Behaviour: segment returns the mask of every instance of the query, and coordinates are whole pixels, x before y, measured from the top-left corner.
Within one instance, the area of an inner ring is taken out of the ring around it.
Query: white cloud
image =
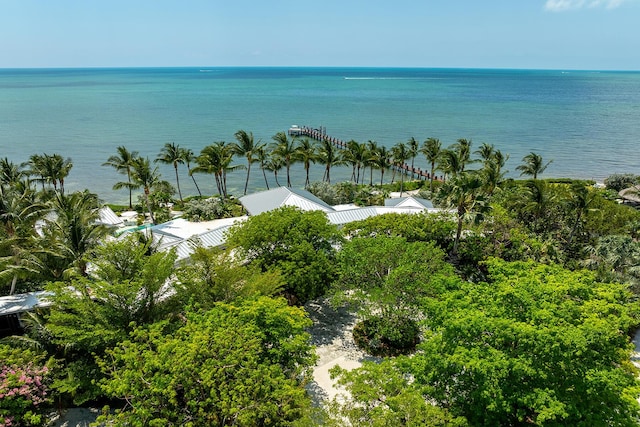
[[[557,12],[575,9],[604,7],[608,9],[613,9],[618,7],[627,0],[547,0],[545,4],[545,10]]]

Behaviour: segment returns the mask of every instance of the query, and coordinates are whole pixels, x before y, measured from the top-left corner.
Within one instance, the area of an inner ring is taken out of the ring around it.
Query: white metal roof
[[[250,215],[257,215],[261,213],[273,210],[283,206],[294,206],[304,210],[320,210],[326,212],[331,212],[335,210],[332,207],[311,193],[305,190],[296,189],[285,187],[280,187],[244,196],[239,199],[242,204]]]
[[[407,196],[409,197],[404,197],[385,199],[385,206],[405,207],[418,208],[422,208],[433,209],[434,207],[431,201],[429,200],[412,196]]]
[[[46,291],[39,291],[37,292],[33,292],[0,297],[0,315],[5,315],[16,314],[42,307],[47,307],[52,304],[46,297],[52,294]]]

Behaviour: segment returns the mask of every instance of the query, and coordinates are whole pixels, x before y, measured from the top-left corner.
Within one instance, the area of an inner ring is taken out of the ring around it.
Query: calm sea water
[[[618,72],[442,69],[344,68],[152,68],[144,69],[62,69],[0,70],[0,156],[22,163],[33,153],[59,153],[73,159],[74,167],[65,184],[69,190],[88,188],[111,202],[125,202],[127,191],[113,192],[112,185],[124,177],[102,164],[121,145],[154,159],[166,141],[193,149],[195,153],[214,141],[233,141],[236,130],[253,131],[255,138],[268,142],[277,131],[285,131],[293,124],[325,127],[330,135],[364,142],[370,140],[389,146],[414,136],[421,141],[429,137],[439,137],[445,146],[461,138],[472,138],[475,149],[484,141],[511,155],[506,167],[512,176],[523,155],[535,150],[552,163],[543,176],[592,178],[600,181],[612,173],[640,172],[640,72]],[[246,172],[240,171],[229,176],[231,191],[240,195]],[[183,166],[180,175],[184,193],[195,194],[195,189]],[[202,174],[195,178],[205,191],[213,192],[213,178]],[[256,168],[250,184],[254,190],[265,188],[262,176]],[[294,185],[302,185],[304,180],[302,168],[294,169]],[[164,178],[173,183],[173,168],[159,166]],[[346,168],[342,173],[332,172],[333,181],[350,177]],[[317,166],[313,179],[320,179],[322,166]]]

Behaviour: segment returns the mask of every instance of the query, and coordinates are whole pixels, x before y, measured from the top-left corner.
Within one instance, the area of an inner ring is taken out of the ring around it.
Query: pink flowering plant
[[[0,369],[0,427],[19,426],[43,426],[47,419],[42,414],[49,401],[48,393],[48,386],[50,369],[40,364],[37,356],[30,361],[23,360],[32,354],[29,350],[20,355],[20,351],[15,349],[7,351],[6,347],[0,345]]]

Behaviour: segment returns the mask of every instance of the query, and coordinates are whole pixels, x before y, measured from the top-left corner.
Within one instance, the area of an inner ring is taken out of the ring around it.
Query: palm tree
[[[158,156],[154,161],[154,163],[160,163],[173,165],[175,173],[176,180],[180,201],[182,202],[183,200],[180,187],[178,171],[178,165],[184,163],[183,152],[178,145],[173,142],[169,143],[165,143],[165,144]]]
[[[53,179],[55,184],[56,179],[60,186],[60,191],[64,194],[64,182],[67,176],[68,176],[73,165],[70,158],[65,159],[59,154],[53,154],[50,158],[54,165],[53,171],[54,171]]]
[[[305,189],[310,185],[309,176],[309,172],[311,163],[315,164],[318,159],[317,145],[315,141],[311,140],[308,138],[303,138],[300,142],[295,154],[295,158],[303,164],[305,171],[306,175],[305,184]]]
[[[197,159],[198,166],[192,172],[200,172],[213,174],[219,194],[226,198],[227,196],[227,185],[226,187],[227,172],[243,168],[243,165],[231,165],[233,158],[232,146],[224,141],[217,141],[210,145],[203,148],[200,155]]]
[[[35,222],[42,217],[45,211],[45,206],[37,200],[35,191],[27,185],[17,185],[10,186],[0,185],[0,233],[3,237],[0,242],[0,282],[10,281],[9,295],[15,292],[18,279],[27,277],[39,272],[38,260],[34,246],[37,240]]]
[[[260,165],[267,190],[269,190],[269,186],[265,170],[267,163],[269,159],[269,154],[266,149],[266,144],[260,144],[256,149],[256,159],[260,164]]]
[[[407,145],[409,156],[411,160],[411,179],[415,178],[414,177],[414,163],[415,159],[418,154],[419,150],[419,142],[413,137],[412,137],[408,140]]]
[[[137,189],[142,188],[144,193],[144,197],[150,219],[152,224],[155,224],[155,220],[149,198],[150,190],[162,180],[157,167],[151,169],[151,164],[148,158],[138,157],[132,161],[131,184],[127,185],[124,183],[117,183],[114,189],[117,189],[128,186],[130,188]]]
[[[373,153],[373,157],[372,166],[380,170],[381,174],[381,178],[380,183],[381,187],[383,184],[383,180],[385,171],[389,167],[391,159],[391,153],[383,146],[379,146]]]
[[[276,142],[273,145],[273,153],[281,157],[286,167],[287,175],[287,186],[291,188],[290,171],[290,165],[296,160],[295,156],[297,148],[297,141],[296,137],[289,139],[285,132],[279,132],[271,138]]]
[[[485,142],[474,152],[479,155],[483,164],[485,167],[488,163],[492,162],[495,151],[495,148],[493,144],[489,144]]]
[[[17,165],[5,157],[4,159],[0,159],[0,185],[4,185],[11,186],[15,184],[21,180],[24,174],[19,165]]]
[[[22,165],[27,167],[26,174],[31,177],[37,177],[32,181],[40,182],[42,186],[42,190],[44,190],[45,178],[45,155],[40,155],[34,154],[30,156],[29,160]]]
[[[522,160],[525,163],[519,166],[515,169],[521,171],[521,176],[524,175],[532,176],[535,181],[538,175],[544,172],[549,165],[554,160],[551,160],[545,164],[543,164],[542,156],[534,152],[530,152],[530,153],[524,156]]]
[[[370,167],[370,181],[369,185],[373,187],[373,170],[376,165],[376,161],[375,157],[377,152],[379,148],[376,141],[372,140],[368,140],[366,146],[366,151],[364,163],[364,167]]]
[[[456,143],[452,145],[451,149],[456,153],[460,162],[460,172],[464,172],[466,165],[473,162],[470,157],[471,155],[471,149],[472,141],[464,138],[459,138]]]
[[[567,203],[570,212],[575,213],[575,220],[570,232],[567,242],[571,243],[575,235],[575,234],[582,222],[582,218],[587,212],[595,210],[592,207],[596,200],[596,196],[595,192],[591,192],[587,187],[579,183],[572,183],[570,190],[571,190],[569,199]]]
[[[100,206],[97,195],[85,191],[81,192],[74,192],[67,196],[60,192],[49,202],[54,214],[54,219],[47,220],[44,229],[45,238],[52,243],[57,255],[65,260],[68,267],[67,272],[75,271],[86,276],[87,263],[85,256],[88,252],[99,244],[109,231],[108,227],[98,223]]]
[[[366,154],[366,145],[358,142],[354,140],[347,141],[347,149],[344,153],[344,159],[346,163],[351,164],[352,168],[352,173],[351,180],[357,184],[359,183],[360,175],[360,170],[365,160]]]
[[[433,192],[433,185],[435,170],[436,170],[435,165],[439,161],[441,153],[441,141],[437,138],[430,137],[425,141],[421,150],[422,154],[424,154],[428,163],[429,163],[431,167],[430,172],[430,191]]]
[[[202,197],[202,194],[193,174],[193,170],[191,168],[191,163],[195,161],[196,158],[192,150],[187,148],[181,148],[181,156],[186,164],[188,171],[189,176],[191,177],[200,197]]]
[[[321,163],[325,165],[325,170],[323,176],[323,180],[330,184],[330,172],[332,167],[337,166],[341,166],[346,164],[341,153],[337,147],[327,139],[322,139],[319,150],[319,158]]]
[[[461,236],[463,223],[466,218],[473,218],[476,222],[481,220],[483,214],[488,207],[487,207],[482,189],[483,182],[478,173],[474,172],[462,172],[446,182],[440,189],[441,192],[444,196],[444,201],[446,206],[456,211],[457,223],[456,235],[452,252],[454,256],[457,255],[458,247]]]
[[[116,190],[116,186],[119,188],[129,188],[129,209],[133,209],[132,202],[132,187],[130,186],[131,182],[131,173],[133,162],[138,156],[138,151],[129,152],[125,146],[121,146],[117,147],[118,154],[109,157],[107,162],[103,163],[103,166],[110,166],[116,169],[117,172],[127,175],[127,185],[120,185],[123,183],[117,183],[113,189]]]
[[[278,172],[285,166],[285,162],[278,154],[273,153],[269,157],[265,165],[265,169],[270,171],[274,173],[275,180],[278,187],[280,186],[278,179]]]
[[[401,169],[400,197],[402,197],[403,189],[403,184],[405,172],[404,166],[406,161],[410,158],[410,153],[408,148],[405,143],[400,142],[392,147],[393,160],[396,167],[400,167]]]
[[[245,157],[247,161],[247,172],[244,190],[244,195],[246,195],[250,176],[251,164],[255,162],[256,146],[252,132],[247,133],[245,130],[238,130],[234,135],[237,141],[237,142],[232,145],[232,150],[234,154]]]

